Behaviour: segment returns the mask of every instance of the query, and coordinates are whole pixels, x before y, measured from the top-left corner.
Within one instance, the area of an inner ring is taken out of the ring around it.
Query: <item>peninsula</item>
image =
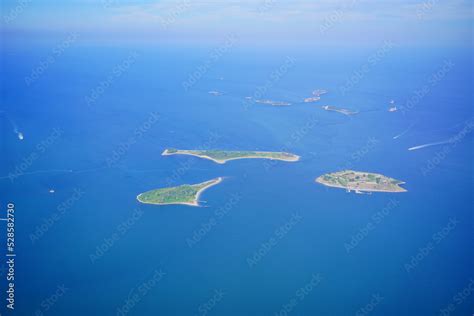
[[[194,206],[199,206],[199,198],[203,191],[210,187],[222,182],[222,178],[220,177],[208,181],[192,185],[187,184],[175,187],[165,188],[153,190],[142,193],[137,196],[138,201],[145,204],[163,205],[176,204],[180,204]]]
[[[341,113],[345,115],[353,115],[359,113],[347,109],[339,108],[338,108],[334,106],[322,106],[323,109],[327,111],[333,111]]]
[[[406,190],[398,185],[406,183],[405,182],[384,176],[384,175],[374,173],[362,172],[350,170],[345,170],[337,172],[325,174],[317,178],[316,182],[320,183],[327,186],[346,189],[349,193],[353,189],[356,193],[367,192],[406,192]]]
[[[248,151],[235,151],[213,150],[186,150],[170,149],[166,149],[162,154],[163,156],[170,155],[189,155],[211,160],[217,163],[222,164],[226,163],[227,161],[239,159],[264,159],[279,160],[283,161],[292,162],[298,161],[300,157],[291,153],[281,152]]]

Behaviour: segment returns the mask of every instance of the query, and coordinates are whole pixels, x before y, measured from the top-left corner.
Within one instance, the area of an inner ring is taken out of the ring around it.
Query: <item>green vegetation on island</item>
[[[175,187],[166,188],[158,189],[153,190],[142,193],[137,196],[137,200],[142,203],[149,204],[161,205],[174,204],[182,204],[194,206],[199,206],[198,200],[201,193],[208,188],[221,182],[223,178],[219,177],[208,181],[192,185],[187,184]]]
[[[380,174],[364,172],[360,172],[351,170],[345,170],[337,172],[325,174],[317,178],[316,182],[320,183],[327,186],[346,189],[349,193],[353,189],[356,193],[360,193],[364,191],[371,192],[406,192],[406,190],[398,185],[406,183]]]
[[[189,155],[196,156],[202,158],[211,160],[217,163],[222,164],[230,160],[241,159],[247,159],[251,158],[256,159],[268,159],[285,161],[289,162],[293,162],[298,161],[300,157],[296,155],[290,153],[282,152],[273,152],[251,151],[234,151],[212,150],[186,150],[170,149],[166,149],[161,155]]]

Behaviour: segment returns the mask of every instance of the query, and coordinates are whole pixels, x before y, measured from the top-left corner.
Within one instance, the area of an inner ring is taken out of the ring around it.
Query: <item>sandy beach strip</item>
[[[345,187],[338,185],[329,184],[316,179],[315,182],[319,183],[325,186],[330,187],[356,191],[357,190],[363,192],[378,192],[395,193],[399,193],[407,192],[409,191],[402,187],[398,187],[401,189],[396,191],[392,190],[385,190],[373,189],[354,187]],[[397,185],[404,184],[405,184],[405,182],[401,182]]]

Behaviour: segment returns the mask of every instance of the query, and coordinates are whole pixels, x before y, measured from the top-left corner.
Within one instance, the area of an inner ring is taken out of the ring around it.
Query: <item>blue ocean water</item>
[[[450,315],[466,315],[473,312],[472,295],[459,301],[458,293],[472,288],[473,269],[472,230],[473,181],[472,92],[472,58],[459,50],[395,47],[378,60],[370,59],[378,47],[352,49],[328,48],[289,49],[234,47],[212,59],[214,47],[85,44],[78,41],[58,56],[51,51],[54,44],[19,44],[13,42],[2,47],[1,160],[0,182],[2,210],[9,201],[16,205],[16,314],[21,315],[168,315],[441,315],[450,308]],[[345,168],[378,172],[406,182],[407,193],[360,195],[315,184],[316,176]],[[263,160],[240,160],[221,165],[187,156],[162,157],[161,152],[166,148],[210,148],[288,151],[302,156],[300,163],[270,163]],[[135,198],[140,192],[165,186],[200,182],[223,175],[225,181],[202,194],[203,207],[140,205]],[[246,101],[247,96],[292,102],[292,107],[273,107]],[[458,142],[408,152],[410,147],[449,139],[462,134]],[[332,105],[359,111],[358,115],[348,116],[322,110],[321,105]],[[300,102],[318,87],[330,91],[316,103]],[[400,110],[388,113],[392,98]],[[14,133],[15,127],[25,135],[21,142]],[[5,272],[2,268],[2,294],[6,289]],[[222,91],[221,97],[208,94],[210,90]],[[44,67],[38,77],[31,72]],[[53,62],[40,66],[52,56]]]

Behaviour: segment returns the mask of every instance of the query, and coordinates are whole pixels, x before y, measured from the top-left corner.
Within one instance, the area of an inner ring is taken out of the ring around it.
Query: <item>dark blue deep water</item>
[[[381,46],[360,49],[313,47],[303,49],[247,48],[237,44],[222,52],[215,46],[92,45],[77,41],[63,51],[53,51],[57,43],[28,44],[11,42],[2,47],[0,204],[3,213],[8,202],[15,203],[16,227],[15,315],[449,315],[470,315],[473,311],[473,123],[473,58],[456,49],[395,47],[380,55]],[[315,184],[316,176],[345,168],[381,173],[406,182],[407,193],[360,195]],[[290,151],[303,157],[299,163],[269,163],[262,160],[240,160],[221,165],[187,156],[160,156],[166,147]],[[141,192],[160,187],[205,181],[222,175],[226,180],[202,194],[203,207],[140,205],[134,197]],[[293,102],[292,106],[279,108],[247,102],[245,96],[251,96]],[[332,105],[360,111],[352,117],[322,110],[320,105]],[[301,103],[315,88],[329,89],[318,103]],[[412,151],[408,147],[452,139],[457,141]],[[5,264],[2,260],[2,302],[6,296]],[[387,112],[392,98],[400,111]],[[15,127],[25,135],[21,142],[15,133]],[[209,95],[211,89],[223,92],[221,96]]]

